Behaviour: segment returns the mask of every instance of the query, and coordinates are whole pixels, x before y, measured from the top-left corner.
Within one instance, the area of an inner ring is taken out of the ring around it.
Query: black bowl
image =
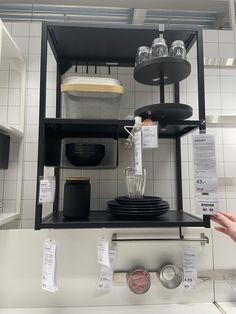
[[[79,150],[73,150],[73,142],[72,146],[71,144],[66,144],[65,151],[65,155],[71,164],[75,166],[96,166],[101,162],[104,157],[105,153],[105,146],[100,144],[91,144],[94,146],[96,145],[96,149],[90,149],[90,144],[85,144],[86,145],[87,149]],[[84,145],[84,144],[80,144],[80,145]]]

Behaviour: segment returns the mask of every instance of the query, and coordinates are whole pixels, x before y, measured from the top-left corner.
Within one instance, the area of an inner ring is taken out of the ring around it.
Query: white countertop
[[[236,312],[236,302],[217,302],[222,309],[228,314],[235,314]]]
[[[53,308],[30,308],[0,309],[0,314],[112,314],[110,313],[117,314],[153,314],[157,313],[164,314],[162,313],[169,314],[198,314],[202,313],[213,314],[219,314],[220,312],[213,303],[191,303],[189,304],[176,304],[154,305],[149,305],[127,306],[111,306],[103,307],[105,306],[93,307]],[[228,313],[233,313],[232,311]]]

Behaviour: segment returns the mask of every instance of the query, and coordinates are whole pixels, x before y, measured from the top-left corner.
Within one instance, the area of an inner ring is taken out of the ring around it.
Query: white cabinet
[[[7,223],[19,217],[20,213],[21,203],[23,155],[24,116],[25,96],[26,65],[24,56],[0,19],[0,133],[10,137],[10,153],[9,157],[8,168],[0,170],[0,225]],[[0,155],[4,153],[4,147],[0,148]]]

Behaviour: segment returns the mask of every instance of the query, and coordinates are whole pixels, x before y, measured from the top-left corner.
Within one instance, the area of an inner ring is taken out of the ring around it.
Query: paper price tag
[[[134,134],[134,169],[135,175],[142,175],[142,134],[141,129],[140,131],[136,131]]]
[[[197,135],[193,135],[193,148],[194,168],[194,172],[195,178],[201,178],[199,179],[208,178],[215,178],[217,177],[216,172],[216,164],[215,143],[215,139],[213,135],[211,134],[195,134]]]
[[[97,251],[98,263],[105,266],[110,267],[109,249],[109,238],[105,237],[102,237],[98,239],[97,244]]]
[[[144,149],[149,148],[157,148],[158,146],[158,125],[156,124],[152,124],[154,125],[143,125],[142,128],[142,146]]]
[[[46,239],[44,244],[43,255],[42,284],[42,289],[43,289],[50,292],[55,292],[59,289],[57,289],[56,280],[56,244],[55,240]]]
[[[98,290],[110,290],[112,288],[113,284],[113,271],[112,273],[101,271],[100,274],[98,284]]]
[[[184,249],[183,254],[183,264],[184,284],[184,288],[187,289],[192,290],[190,289],[195,289],[197,284],[197,255],[193,247],[188,247]]]
[[[55,177],[42,177],[44,178],[40,178],[39,195],[39,199],[38,201],[40,204],[45,203],[53,203],[55,198],[55,190],[56,186],[55,181]]]
[[[196,204],[196,209],[197,213],[207,215],[211,215],[219,211],[219,200],[216,194],[202,195],[200,194],[195,196]]]
[[[199,193],[217,193],[218,189],[218,182],[217,178],[196,178],[195,180],[195,184],[196,192]]]
[[[98,283],[98,290],[109,290],[112,288],[113,284],[113,272],[116,261],[117,253],[117,245],[116,243],[112,243],[109,248],[109,250],[108,254],[109,258],[110,266],[101,265],[100,269],[100,273]]]

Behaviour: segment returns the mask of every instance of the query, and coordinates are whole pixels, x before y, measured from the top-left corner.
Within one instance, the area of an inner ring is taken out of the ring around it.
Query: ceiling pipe
[[[234,0],[228,0],[228,4],[229,16],[230,26],[231,30],[235,31],[236,27],[235,16],[235,5]]]

